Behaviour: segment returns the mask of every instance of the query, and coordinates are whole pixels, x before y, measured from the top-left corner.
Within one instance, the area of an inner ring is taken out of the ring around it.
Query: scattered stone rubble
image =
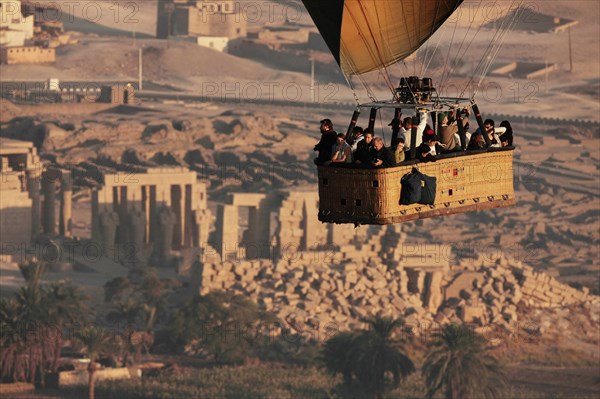
[[[200,293],[205,294],[214,290],[230,290],[248,297],[265,309],[273,312],[291,325],[325,326],[333,321],[339,329],[349,329],[362,325],[362,318],[379,313],[396,317],[404,317],[406,324],[419,325],[435,323],[466,322],[481,326],[492,325],[510,329],[519,321],[520,308],[536,309],[558,308],[569,306],[600,307],[600,298],[589,294],[588,290],[579,291],[520,262],[511,265],[504,254],[492,260],[481,256],[467,266],[460,264],[449,268],[448,261],[435,263],[435,257],[409,256],[403,244],[405,236],[392,225],[371,235],[362,243],[355,236],[353,244],[340,246],[336,251],[299,251],[293,259],[270,260],[266,259],[231,261],[222,263],[217,259],[205,259],[197,264],[201,275]]]

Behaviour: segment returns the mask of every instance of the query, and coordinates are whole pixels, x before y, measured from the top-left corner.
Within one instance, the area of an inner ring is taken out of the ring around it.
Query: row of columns
[[[150,256],[154,261],[164,265],[170,261],[172,250],[198,247],[208,240],[208,233],[210,214],[207,208],[193,209],[194,205],[199,206],[205,204],[202,187],[195,187],[191,184],[134,184],[124,185],[106,186],[92,195],[92,239],[102,245],[104,255],[132,266],[144,264]],[[192,198],[196,194],[200,198]]]
[[[32,239],[34,239],[41,233],[51,236],[57,235],[57,221],[55,204],[57,188],[60,187],[60,203],[58,223],[59,228],[58,233],[62,236],[69,237],[72,233],[72,180],[70,172],[52,168],[47,170],[40,175],[37,170],[31,169],[26,171],[27,186],[28,193],[32,201],[31,224],[31,231]],[[40,182],[41,184],[41,196],[40,193]]]

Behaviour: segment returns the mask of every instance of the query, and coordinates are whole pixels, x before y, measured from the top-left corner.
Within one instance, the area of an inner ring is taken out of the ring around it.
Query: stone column
[[[184,198],[182,202],[184,206],[182,213],[183,219],[183,248],[190,248],[194,247],[193,243],[193,239],[194,217],[192,209],[192,186],[190,185],[183,186],[184,190]]]
[[[317,238],[317,228],[320,223],[318,220],[318,211],[316,207],[316,203],[311,198],[305,200],[303,206],[303,215],[302,224],[303,234],[301,246],[301,250],[305,251],[310,249],[314,247],[318,243]]]
[[[60,171],[57,169],[49,169],[42,174],[42,188],[44,196],[43,215],[43,230],[45,234],[52,235],[56,235],[56,222],[55,207],[56,187],[56,183],[60,175]]]
[[[435,271],[437,272],[428,272],[425,279],[426,283],[426,286],[424,298],[424,304],[430,311],[435,313],[441,304],[442,304],[443,298],[441,287],[441,284],[443,276],[442,272]]]
[[[172,185],[171,188],[171,207],[174,218],[173,235],[173,245],[172,243],[174,249],[182,249],[183,233],[183,224],[184,202],[184,191],[182,186],[178,185]]]
[[[420,294],[423,292],[424,284],[425,273],[420,270],[411,269],[407,269],[408,281],[408,292],[415,294]]]
[[[119,226],[119,217],[116,212],[108,211],[103,211],[98,216],[100,231],[102,239],[101,243],[104,256],[108,257],[114,260],[114,261],[118,261],[115,252],[115,242],[116,236],[117,226]]]
[[[216,241],[217,248],[224,262],[226,255],[232,255],[237,256],[238,240],[238,209],[236,205],[218,205],[216,231]]]
[[[399,283],[399,294],[404,295],[408,294],[408,276],[405,270],[402,270],[398,273],[400,274]]]
[[[129,247],[127,251],[128,258],[127,263],[134,267],[140,267],[145,263],[144,254],[144,245],[146,229],[146,214],[138,209],[132,208],[128,214],[128,218],[130,237],[128,244]]]
[[[260,258],[261,250],[261,242],[259,234],[259,227],[260,223],[259,218],[259,213],[257,207],[248,207],[248,227],[243,237],[242,243],[245,249],[247,259],[253,259]]]
[[[72,180],[70,171],[63,171],[61,183],[61,202],[60,207],[59,230],[59,234],[66,237],[70,237],[72,232]]]
[[[175,220],[175,216],[169,207],[165,206],[162,206],[157,215],[157,241],[155,242],[156,250],[155,254],[158,261],[165,267],[167,263],[170,260],[173,241],[173,235]]]
[[[40,184],[40,180],[38,170],[34,169],[28,169],[26,172],[27,184],[29,195],[32,200],[31,223],[31,237],[33,241],[40,233],[41,231],[41,213]]]
[[[192,247],[198,248],[202,248],[207,245],[209,237],[209,232],[211,221],[211,215],[209,210],[205,209],[198,209],[193,211],[194,227],[194,231],[193,238]]]

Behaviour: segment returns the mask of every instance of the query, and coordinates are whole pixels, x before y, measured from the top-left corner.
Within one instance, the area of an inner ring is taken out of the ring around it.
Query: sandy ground
[[[135,80],[137,76],[137,50],[142,45],[145,50],[145,79],[196,93],[212,90],[217,85],[217,95],[231,95],[231,89],[241,97],[255,97],[257,84],[261,89],[260,97],[271,96],[264,84],[298,85],[302,92],[300,99],[307,100],[310,96],[308,71],[304,74],[278,70],[261,63],[242,59],[184,43],[172,44],[168,50],[165,42],[151,39],[133,40],[131,32],[136,31],[151,35],[155,32],[156,1],[135,2],[137,9],[129,8],[132,2],[95,1],[93,6],[102,10],[100,18],[87,7],[87,17],[82,14],[85,6],[69,8],[64,2],[59,2],[67,28],[84,33],[78,45],[58,49],[58,62],[52,66],[2,66],[2,81],[57,77],[64,80],[113,79]],[[600,50],[596,43],[600,33],[600,3],[590,0],[576,1],[549,1],[527,4],[535,11],[577,20],[578,24],[571,29],[573,71],[569,72],[569,46],[568,33],[534,33],[513,30],[506,38],[495,62],[530,62],[557,64],[559,71],[533,79],[487,76],[476,90],[476,100],[495,113],[522,114],[550,117],[600,120]],[[487,1],[480,4],[466,3],[456,14],[430,40],[426,47],[431,56],[438,47],[438,61],[448,60],[447,65],[464,64],[464,75],[458,74],[460,68],[425,68],[411,60],[389,67],[388,71],[393,82],[399,81],[400,76],[420,74],[431,76],[442,95],[473,95],[480,79],[471,72],[497,31],[476,28],[480,22],[488,22],[492,17],[506,15],[512,3]],[[312,24],[309,15],[297,2],[284,2],[287,6],[272,7],[262,3],[258,17],[245,14],[250,28],[282,21],[281,13],[301,10],[293,15],[293,23]],[[332,81],[317,75],[321,101],[353,101],[352,93],[343,81]],[[379,72],[361,77],[381,100],[390,95]],[[368,100],[360,79],[352,78],[361,102]],[[275,98],[283,98],[297,95],[276,90]],[[240,6],[244,11],[251,2],[241,1]],[[98,32],[111,36],[97,37]],[[133,12],[135,18],[127,18]],[[338,68],[333,62],[330,68]]]

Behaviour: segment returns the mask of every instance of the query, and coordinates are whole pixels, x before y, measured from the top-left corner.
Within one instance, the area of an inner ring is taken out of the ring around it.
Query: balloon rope
[[[503,34],[500,39],[500,43],[495,50],[493,55],[490,58],[484,70],[476,88],[474,92],[473,97],[474,97],[478,90],[483,80],[488,73],[491,68],[493,62],[497,56],[501,47],[508,36],[510,32],[519,18],[519,14],[520,6],[514,13],[509,25],[505,30]]]
[[[429,38],[426,43],[425,55],[423,59],[420,76],[423,77],[426,70],[425,65],[426,65],[426,61],[429,54],[429,40],[430,42]],[[429,37],[430,38],[434,33],[437,19],[441,2],[438,2],[436,6],[435,16],[434,17],[431,30]],[[437,46],[436,46],[432,54],[431,58],[433,58],[433,56],[437,50]],[[439,46],[439,42],[438,40],[438,44]]]
[[[477,74],[481,73],[479,81],[472,94],[471,98],[474,98],[483,80],[489,71],[492,63],[497,55],[500,48],[506,37],[506,35],[513,25],[516,20],[519,13],[515,11],[512,18],[505,17],[500,26],[497,30],[487,47],[483,55],[475,69],[469,81],[463,90],[462,95],[466,89],[468,87],[472,84]],[[513,1],[508,9],[512,9],[516,1]],[[495,49],[494,57],[490,56]],[[496,42],[500,42],[500,45],[496,47]]]
[[[371,26],[367,24],[368,29],[371,37],[375,46],[375,49],[379,60],[378,64],[383,65],[384,71],[383,77],[391,91],[393,92],[394,86],[389,75],[389,73],[385,65],[385,59],[381,49],[378,45],[378,41],[374,33],[371,28]],[[362,0],[358,0],[359,6],[365,20],[369,20],[368,16],[361,1]],[[380,33],[383,29],[380,20],[379,15],[377,12],[377,8],[375,8],[377,21],[379,28]]]
[[[355,89],[351,82],[351,77],[346,75],[347,74],[342,71],[342,74],[346,80],[346,81],[348,85],[352,91],[354,97],[355,103],[356,101],[357,106],[360,105],[360,102]]]
[[[451,75],[458,63],[458,61],[463,59],[474,40],[477,36],[482,28],[483,24],[479,24],[479,26],[477,30],[464,50],[461,55],[461,51],[470,31],[471,31],[476,17],[473,17],[470,22],[469,26],[465,35],[456,53],[454,58],[451,63],[450,70],[448,74],[447,79]],[[482,5],[483,0],[481,0],[478,5],[475,11],[475,16],[479,11]],[[464,93],[464,89],[462,94],[461,92],[460,98]],[[459,24],[458,17],[456,23]]]

